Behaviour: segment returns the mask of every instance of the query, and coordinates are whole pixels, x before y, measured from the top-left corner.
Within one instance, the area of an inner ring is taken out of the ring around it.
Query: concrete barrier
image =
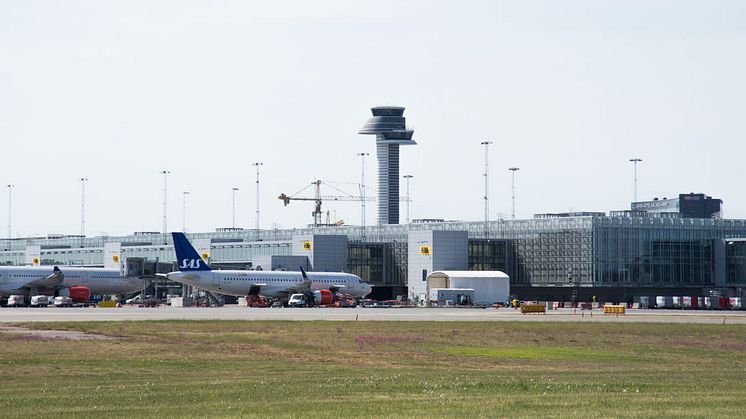
[[[543,304],[528,304],[524,303],[520,305],[521,311],[522,314],[539,313],[545,314],[546,310],[546,306]]]
[[[625,314],[626,306],[624,305],[608,305],[608,304],[603,306],[604,314],[620,314],[624,315]]]

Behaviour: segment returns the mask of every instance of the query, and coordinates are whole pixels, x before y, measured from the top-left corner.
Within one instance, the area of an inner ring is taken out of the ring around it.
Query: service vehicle
[[[46,307],[54,302],[54,298],[53,296],[41,295],[36,295],[31,297],[30,304],[31,307]]]
[[[11,295],[8,297],[7,306],[10,307],[16,307],[25,306],[25,299],[24,295]]]
[[[288,302],[288,306],[291,307],[305,307],[306,305],[305,295],[301,293],[296,293],[298,294],[292,294],[289,299]]]
[[[57,307],[71,307],[73,306],[73,302],[72,298],[65,296],[59,296],[54,298],[54,306]]]

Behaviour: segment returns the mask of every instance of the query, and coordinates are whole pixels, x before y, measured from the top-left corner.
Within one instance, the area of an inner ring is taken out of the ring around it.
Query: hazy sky
[[[80,232],[81,177],[87,177],[86,221],[88,235],[162,229],[162,170],[169,170],[169,230],[182,229],[182,192],[188,190],[187,231],[208,231],[231,224],[231,188],[237,187],[237,225],[254,227],[255,191],[253,161],[263,161],[260,201],[262,227],[301,227],[311,222],[312,202],[293,202],[285,208],[276,195],[298,191],[315,179],[352,183],[360,180],[359,152],[369,152],[366,177],[371,187],[377,186],[374,138],[357,134],[375,105],[402,105],[418,146],[402,147],[401,172],[412,174],[412,218],[483,219],[483,149],[478,143],[491,139],[491,218],[510,213],[510,166],[517,166],[517,216],[524,218],[538,212],[626,210],[633,195],[633,168],[628,158],[641,157],[639,198],[672,197],[679,193],[702,192],[724,199],[727,218],[746,218],[743,165],[746,148],[746,3],[739,1],[371,1],[57,1],[7,0],[0,2],[0,185],[13,184],[13,236]],[[325,202],[324,206],[349,224],[360,224],[360,203]],[[7,188],[0,189],[0,236],[6,236],[7,204]],[[376,204],[368,203],[367,221],[375,221]],[[341,186],[353,194],[355,185]]]

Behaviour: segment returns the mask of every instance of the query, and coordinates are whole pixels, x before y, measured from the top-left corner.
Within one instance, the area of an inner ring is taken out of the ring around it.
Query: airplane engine
[[[75,303],[79,303],[86,302],[90,299],[91,295],[90,289],[84,286],[75,286],[71,287],[60,290],[59,295],[62,296],[69,296]]]
[[[314,301],[316,305],[326,305],[333,304],[335,300],[335,294],[329,290],[318,290],[313,292],[314,297]]]

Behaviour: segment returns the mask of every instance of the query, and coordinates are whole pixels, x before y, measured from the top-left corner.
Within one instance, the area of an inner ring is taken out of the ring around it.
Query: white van
[[[291,307],[303,307],[306,305],[305,298],[304,294],[300,293],[296,294],[292,294],[289,300],[288,301],[288,306]]]

